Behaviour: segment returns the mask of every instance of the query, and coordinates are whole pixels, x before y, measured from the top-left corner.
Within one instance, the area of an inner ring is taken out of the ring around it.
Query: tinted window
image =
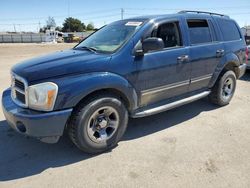
[[[218,37],[216,31],[215,33],[215,28],[212,22],[210,20],[208,21],[211,33],[212,37],[213,42],[214,41],[218,41]]]
[[[187,22],[188,24],[190,40],[191,44],[198,44],[212,42],[212,40],[210,30],[208,24],[206,20],[188,20]]]
[[[236,25],[233,21],[227,20],[220,20],[219,23],[223,36],[224,40],[226,41],[230,41],[237,40],[241,39],[241,36],[239,31]]]
[[[165,23],[161,25],[159,25],[158,29],[153,31],[153,32],[152,36],[154,37],[161,38],[163,40],[165,48],[168,48],[182,46],[181,35],[180,36],[179,23],[177,22],[173,22],[169,23]]]

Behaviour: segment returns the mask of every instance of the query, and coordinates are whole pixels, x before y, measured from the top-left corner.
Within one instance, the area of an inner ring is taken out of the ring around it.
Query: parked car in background
[[[135,118],[144,117],[166,111],[208,96],[211,102],[219,106],[224,106],[229,104],[235,92],[237,80],[245,74],[247,50],[245,41],[236,22],[227,16],[208,12],[184,11],[176,14],[167,15],[138,17],[119,21],[109,24],[88,37],[72,49],[33,59],[14,66],[11,70],[12,83],[10,88],[3,92],[2,99],[3,110],[7,121],[11,127],[20,133],[35,137],[44,142],[51,143],[57,142],[64,132],[68,132],[71,139],[78,148],[89,153],[99,153],[114,147],[122,137],[126,130],[129,117]]]
[[[74,35],[76,34],[70,33],[68,34],[66,34],[68,35],[64,37],[64,42],[69,43],[79,43],[82,39],[78,36]]]
[[[248,51],[247,56],[248,54],[247,58],[248,56],[247,69],[250,70],[250,45],[247,46]]]

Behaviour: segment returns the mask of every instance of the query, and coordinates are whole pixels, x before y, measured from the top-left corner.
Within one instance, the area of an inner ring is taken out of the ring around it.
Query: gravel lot
[[[170,111],[146,118],[130,120],[128,129],[123,139],[113,151],[96,156],[87,155],[79,151],[66,137],[62,138],[58,144],[50,145],[42,143],[34,139],[24,137],[9,129],[0,108],[0,187],[23,187],[27,188],[46,187],[160,187],[227,187],[237,188],[250,187],[250,72],[238,81],[237,91],[230,105],[220,108],[212,105],[205,100],[201,100]],[[50,52],[72,47],[72,44],[59,44],[55,45],[37,44],[0,44],[0,93],[10,85],[10,68],[19,61]]]

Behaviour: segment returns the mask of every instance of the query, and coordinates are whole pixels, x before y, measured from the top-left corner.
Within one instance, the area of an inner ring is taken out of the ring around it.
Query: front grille
[[[16,99],[21,102],[21,103],[26,104],[25,94],[21,93],[17,91],[15,91],[16,93]]]
[[[22,78],[14,74],[12,74],[12,82],[11,86],[12,94],[12,98],[15,103],[23,107],[27,107],[26,91],[28,86],[28,85],[25,79]]]
[[[23,90],[21,91],[25,91],[25,87],[24,83],[16,79],[15,80],[14,86],[17,88]]]

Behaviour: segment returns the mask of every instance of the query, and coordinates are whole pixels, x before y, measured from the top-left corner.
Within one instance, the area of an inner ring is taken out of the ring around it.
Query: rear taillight
[[[248,62],[249,50],[247,46],[246,49],[246,56],[245,54],[246,58],[246,64],[248,64]]]

